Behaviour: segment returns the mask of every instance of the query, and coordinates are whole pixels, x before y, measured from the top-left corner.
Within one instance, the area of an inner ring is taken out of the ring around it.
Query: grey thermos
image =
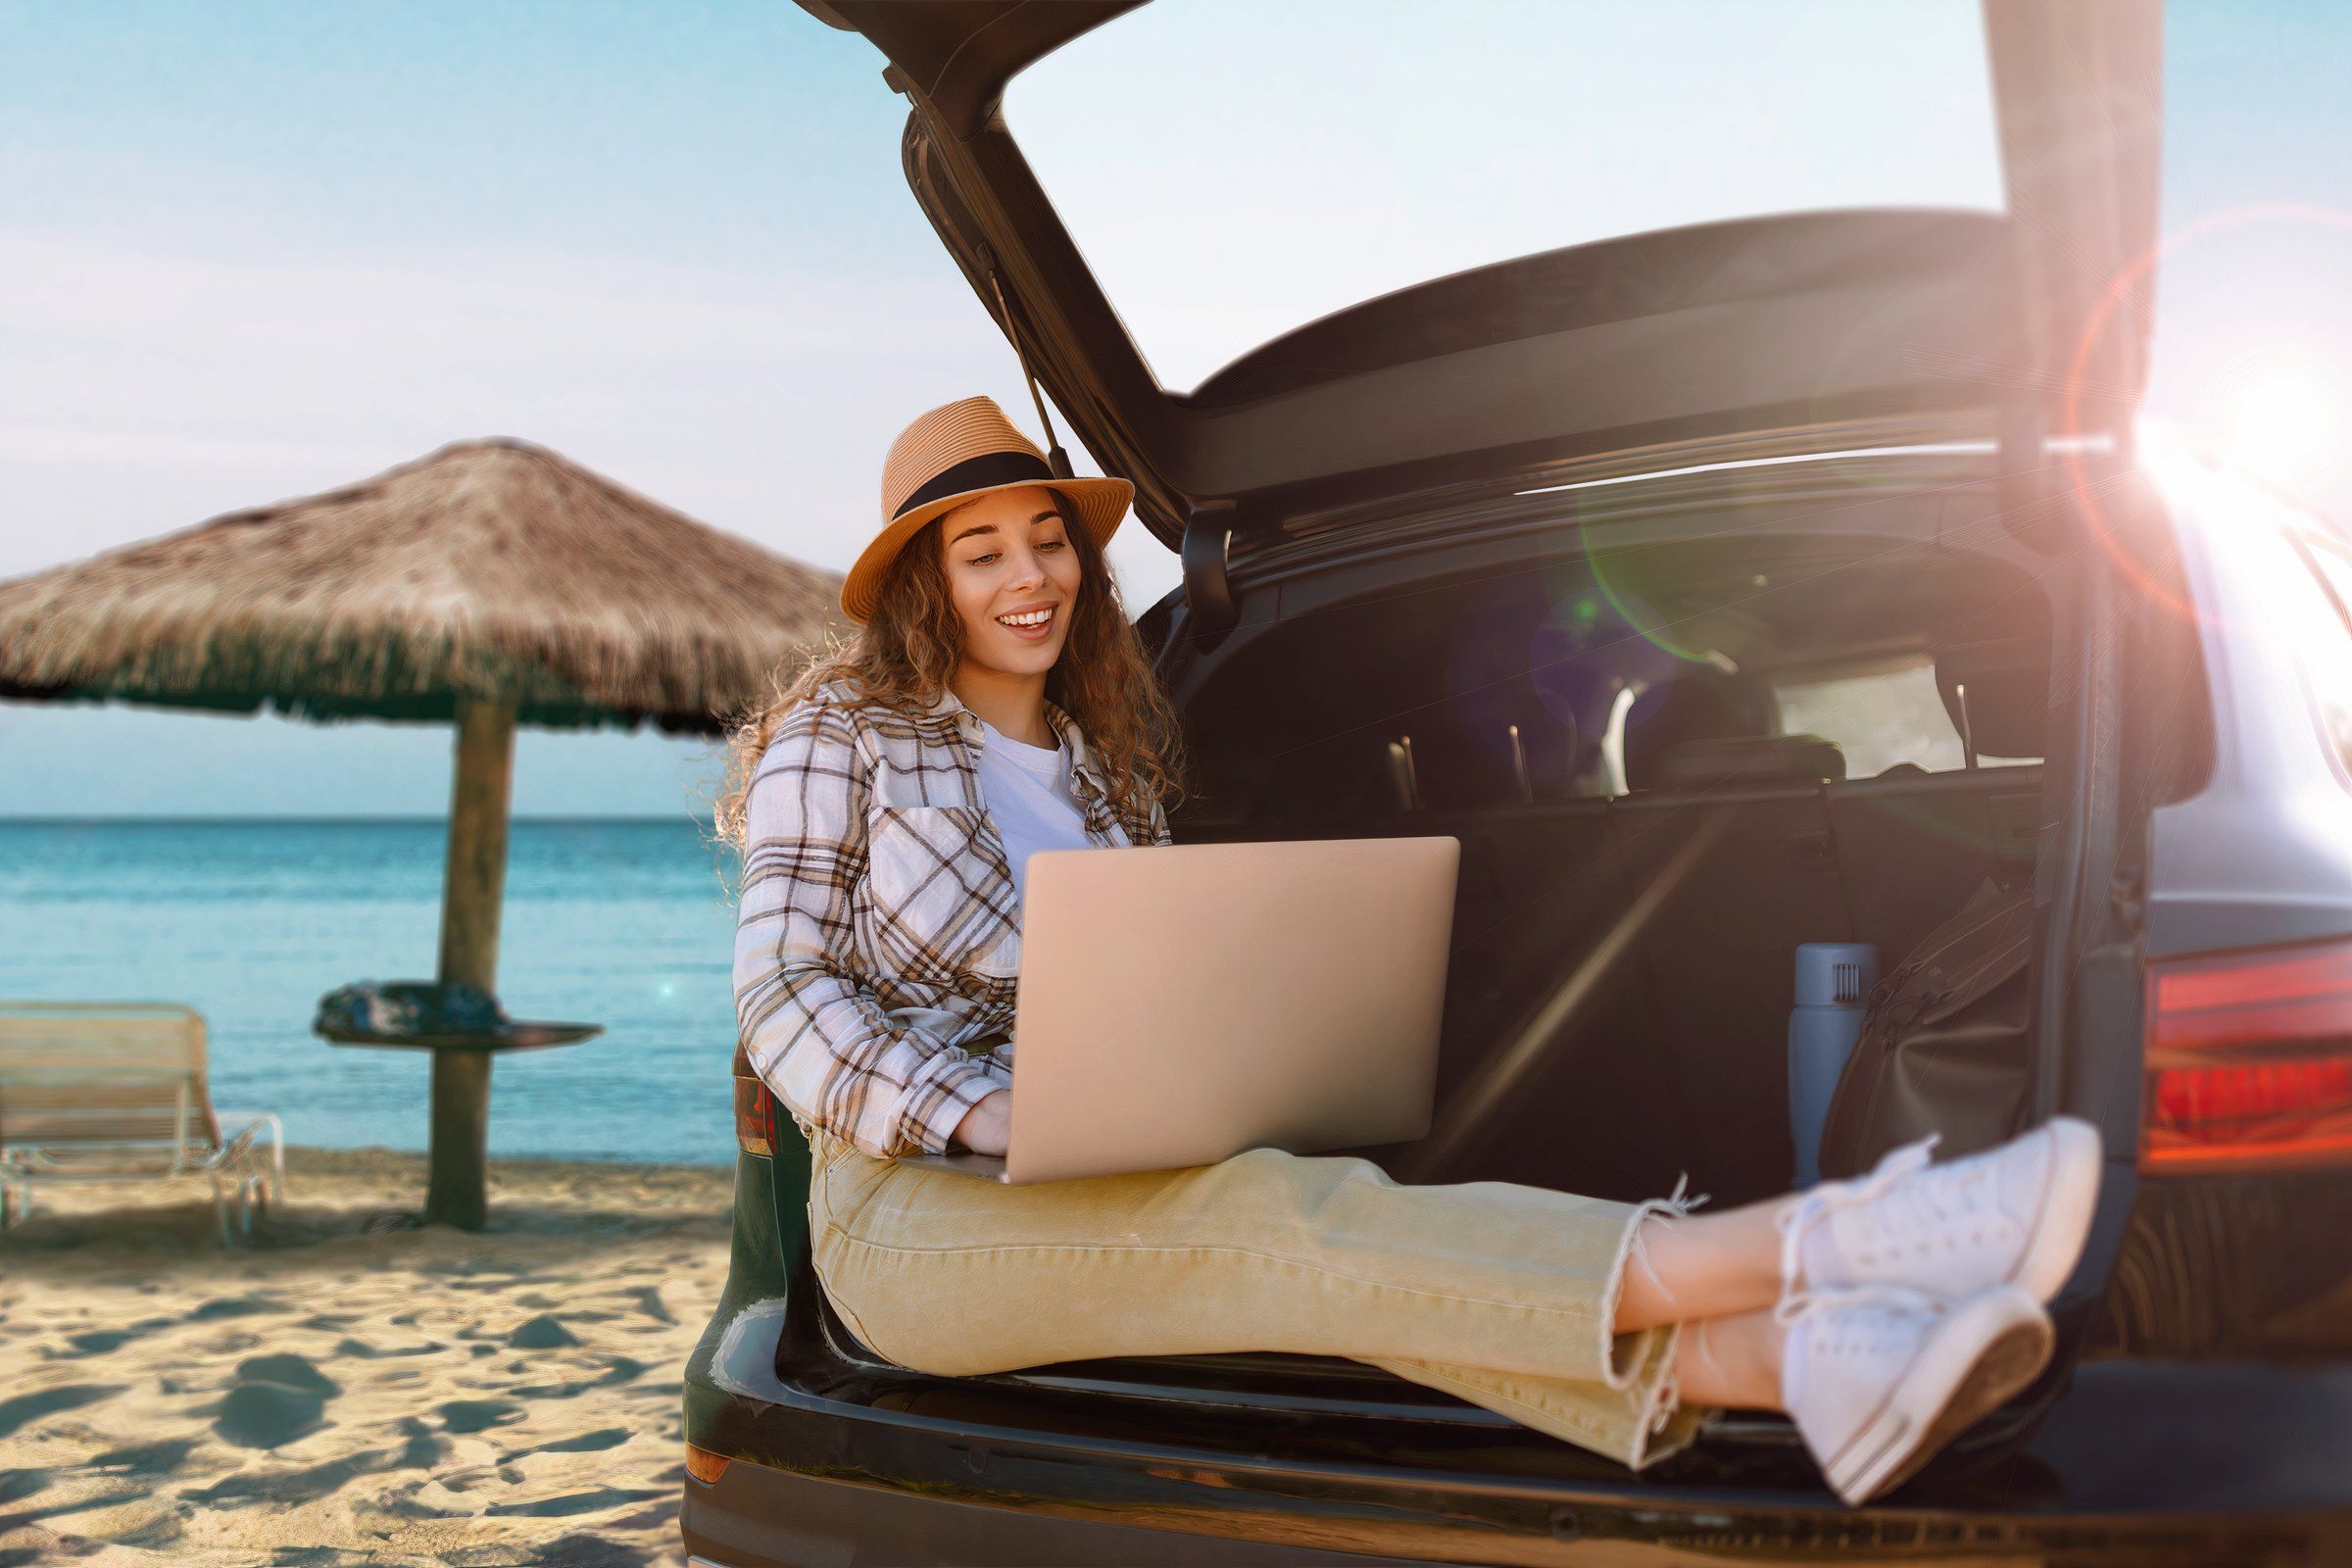
[[[1788,1027],[1789,1112],[1796,1158],[1794,1185],[1801,1190],[1821,1180],[1818,1152],[1831,1101],[1858,1041],[1870,993],[1878,978],[1878,951],[1873,944],[1812,943],[1799,945],[1795,954],[1795,1002]]]

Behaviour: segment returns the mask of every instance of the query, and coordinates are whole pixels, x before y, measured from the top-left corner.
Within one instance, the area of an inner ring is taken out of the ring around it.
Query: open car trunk
[[[1785,1191],[1794,1170],[1785,1044],[1798,942],[1874,942],[1887,970],[1987,884],[2030,885],[2041,826],[2050,561],[2001,522],[1989,453],[1810,465],[1730,484],[1723,475],[1520,501],[1484,518],[1391,522],[1385,550],[1300,548],[1255,565],[1235,630],[1207,645],[1158,612],[1163,665],[1193,755],[1194,793],[1173,817],[1178,841],[1451,834],[1463,844],[1433,1134],[1419,1144],[1361,1152],[1406,1181],[1504,1180],[1630,1200],[1666,1195],[1683,1179],[1721,1208]],[[1050,1367],[981,1381],[1063,1400],[1113,1401],[1164,1420],[1177,1400],[1312,1442],[1302,1425],[1343,1416],[1382,1424],[1381,1446],[1461,1445],[1463,1461],[1554,1473],[1589,1462],[1494,1415],[1351,1362],[1280,1355],[1136,1358]],[[804,1352],[882,1367],[832,1322],[800,1340]],[[1786,1424],[1752,1419],[1731,1429],[1784,1447]],[[1966,1093],[2025,1098],[2024,1074]],[[1974,764],[1953,715],[1964,683]]]
[[[1948,482],[1980,458],[1866,460],[1734,489],[1702,476],[1678,490],[1521,498],[1516,510],[1423,532],[1394,523],[1395,550],[1307,550],[1253,571],[1237,630],[1205,648],[1181,635],[1163,663],[1193,755],[1195,793],[1172,819],[1180,841],[1451,834],[1463,847],[1446,993],[1436,1131],[1420,1145],[1380,1156],[1409,1180],[1511,1180],[1631,1200],[1666,1194],[1681,1177],[1724,1206],[1785,1191],[1796,1166],[1787,1111],[1787,1035],[1797,943],[1871,942],[1888,970],[1984,888],[2029,885],[2039,830],[2051,615],[2043,585],[2049,562],[1998,521],[1994,488]],[[1946,481],[1906,493],[1905,464],[1940,463]]]

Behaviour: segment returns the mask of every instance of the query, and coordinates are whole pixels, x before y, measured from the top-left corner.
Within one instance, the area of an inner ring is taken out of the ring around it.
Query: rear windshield
[[[1012,82],[1004,111],[1014,136],[1161,385],[1187,391],[1254,346],[1343,307],[1465,269],[1597,239],[1710,220],[1794,211],[1891,206],[2000,210],[2004,199],[1978,0],[1157,0],[1058,49]]]
[[[1836,744],[1844,757],[1848,777],[1872,778],[1905,762],[1925,771],[1949,771],[1966,765],[1962,739],[1939,694],[1933,662],[1924,660],[1897,669],[1825,680],[1774,685],[1780,710],[1780,734],[1819,736]]]

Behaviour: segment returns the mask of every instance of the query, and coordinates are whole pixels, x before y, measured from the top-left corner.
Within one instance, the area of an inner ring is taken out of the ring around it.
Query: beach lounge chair
[[[36,1185],[159,1182],[198,1175],[210,1177],[222,1246],[232,1245],[231,1197],[236,1210],[233,1234],[250,1237],[260,1204],[283,1200],[283,1154],[280,1122],[273,1113],[216,1112],[207,1082],[206,1027],[200,1015],[185,1006],[158,1004],[0,1003],[0,1229],[29,1214]]]

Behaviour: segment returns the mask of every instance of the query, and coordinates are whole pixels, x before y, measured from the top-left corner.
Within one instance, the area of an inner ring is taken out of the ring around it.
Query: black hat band
[[[938,473],[908,496],[893,513],[893,520],[934,501],[970,491],[1020,483],[1049,483],[1054,477],[1046,461],[1028,452],[1008,451],[985,454],[960,462]]]

